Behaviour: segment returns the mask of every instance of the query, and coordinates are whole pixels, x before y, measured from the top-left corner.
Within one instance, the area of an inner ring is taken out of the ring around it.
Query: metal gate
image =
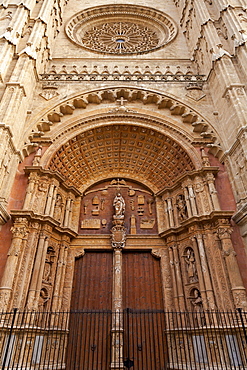
[[[147,310],[126,310],[117,312],[105,311],[35,312],[13,312],[0,314],[0,363],[3,369],[15,369],[90,370],[130,369],[137,370],[159,370],[184,369],[188,370],[211,369],[223,370],[230,369],[247,369],[247,313],[240,310],[232,312],[203,311],[197,312],[170,312]]]

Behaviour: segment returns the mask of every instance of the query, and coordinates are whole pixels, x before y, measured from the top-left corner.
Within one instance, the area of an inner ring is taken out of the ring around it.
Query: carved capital
[[[217,231],[217,235],[220,240],[229,239],[230,239],[230,236],[233,230],[231,229],[233,228],[227,227],[220,227]]]
[[[27,230],[26,225],[13,225],[15,226],[11,227],[11,231],[13,235],[13,239],[22,239],[26,238],[26,237],[28,234]]]

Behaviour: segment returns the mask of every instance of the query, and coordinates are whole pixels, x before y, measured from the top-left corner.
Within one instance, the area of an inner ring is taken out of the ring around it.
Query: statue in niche
[[[113,204],[113,205],[115,209],[115,214],[114,218],[122,218],[124,217],[125,207],[125,202],[121,194],[119,192],[114,199]]]
[[[46,308],[47,303],[49,300],[49,296],[48,292],[46,288],[43,288],[40,290],[40,294],[38,302],[38,310],[41,311],[45,310]]]
[[[57,221],[61,221],[62,207],[62,197],[59,193],[58,195],[57,193],[56,200],[54,208],[54,217]]]
[[[206,323],[203,307],[203,302],[200,291],[196,288],[190,292],[195,296],[190,298],[192,298],[191,301],[193,309],[193,310],[195,313],[195,322],[196,322],[198,326],[204,326]]]
[[[192,283],[198,281],[197,271],[196,268],[196,261],[194,252],[192,248],[187,248],[185,256],[184,255],[185,259],[187,274],[189,283]]]
[[[53,261],[54,263],[55,253],[52,247],[48,247],[46,256],[44,269],[43,276],[43,281],[49,284],[51,283],[52,267]]]
[[[178,219],[180,223],[188,218],[188,214],[187,209],[186,202],[183,194],[179,194],[176,199],[176,205],[178,213]]]

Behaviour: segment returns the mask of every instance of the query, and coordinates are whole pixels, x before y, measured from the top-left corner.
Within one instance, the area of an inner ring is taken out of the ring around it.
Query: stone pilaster
[[[219,227],[217,234],[219,239],[221,243],[223,256],[225,260],[231,285],[231,288],[234,300],[235,306],[237,308],[242,308],[246,310],[247,306],[247,300],[246,293],[239,270],[236,258],[236,252],[234,251],[230,236],[231,234],[231,229],[228,227]]]
[[[1,283],[0,292],[1,299],[0,300],[0,310],[7,310],[10,301],[13,288],[13,283],[17,273],[18,265],[19,260],[20,260],[23,249],[26,242],[26,238],[28,234],[28,223],[26,219],[21,218],[17,218],[11,230],[13,235],[12,240],[11,246],[8,253],[8,256],[4,272]]]

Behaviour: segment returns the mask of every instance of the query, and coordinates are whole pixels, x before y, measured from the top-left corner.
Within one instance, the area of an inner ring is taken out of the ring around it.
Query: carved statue
[[[62,197],[59,193],[58,195],[57,193],[56,200],[54,208],[54,218],[59,221],[61,221],[62,207]]]
[[[113,204],[113,205],[115,209],[115,218],[122,218],[124,217],[125,207],[125,202],[121,194],[119,192],[114,199]]]
[[[196,262],[194,252],[191,248],[188,248],[186,252],[185,258],[185,262],[187,265],[187,271],[188,279],[190,283],[194,282],[198,280],[197,275],[196,266]]]
[[[178,212],[178,218],[180,222],[187,219],[188,217],[186,202],[183,195],[181,194],[177,196],[176,203],[177,208]]]
[[[191,301],[193,307],[196,314],[195,321],[197,321],[198,326],[202,326],[206,324],[205,315],[204,316],[203,306],[203,302],[200,291],[198,289],[194,289],[194,297],[195,299]]]

